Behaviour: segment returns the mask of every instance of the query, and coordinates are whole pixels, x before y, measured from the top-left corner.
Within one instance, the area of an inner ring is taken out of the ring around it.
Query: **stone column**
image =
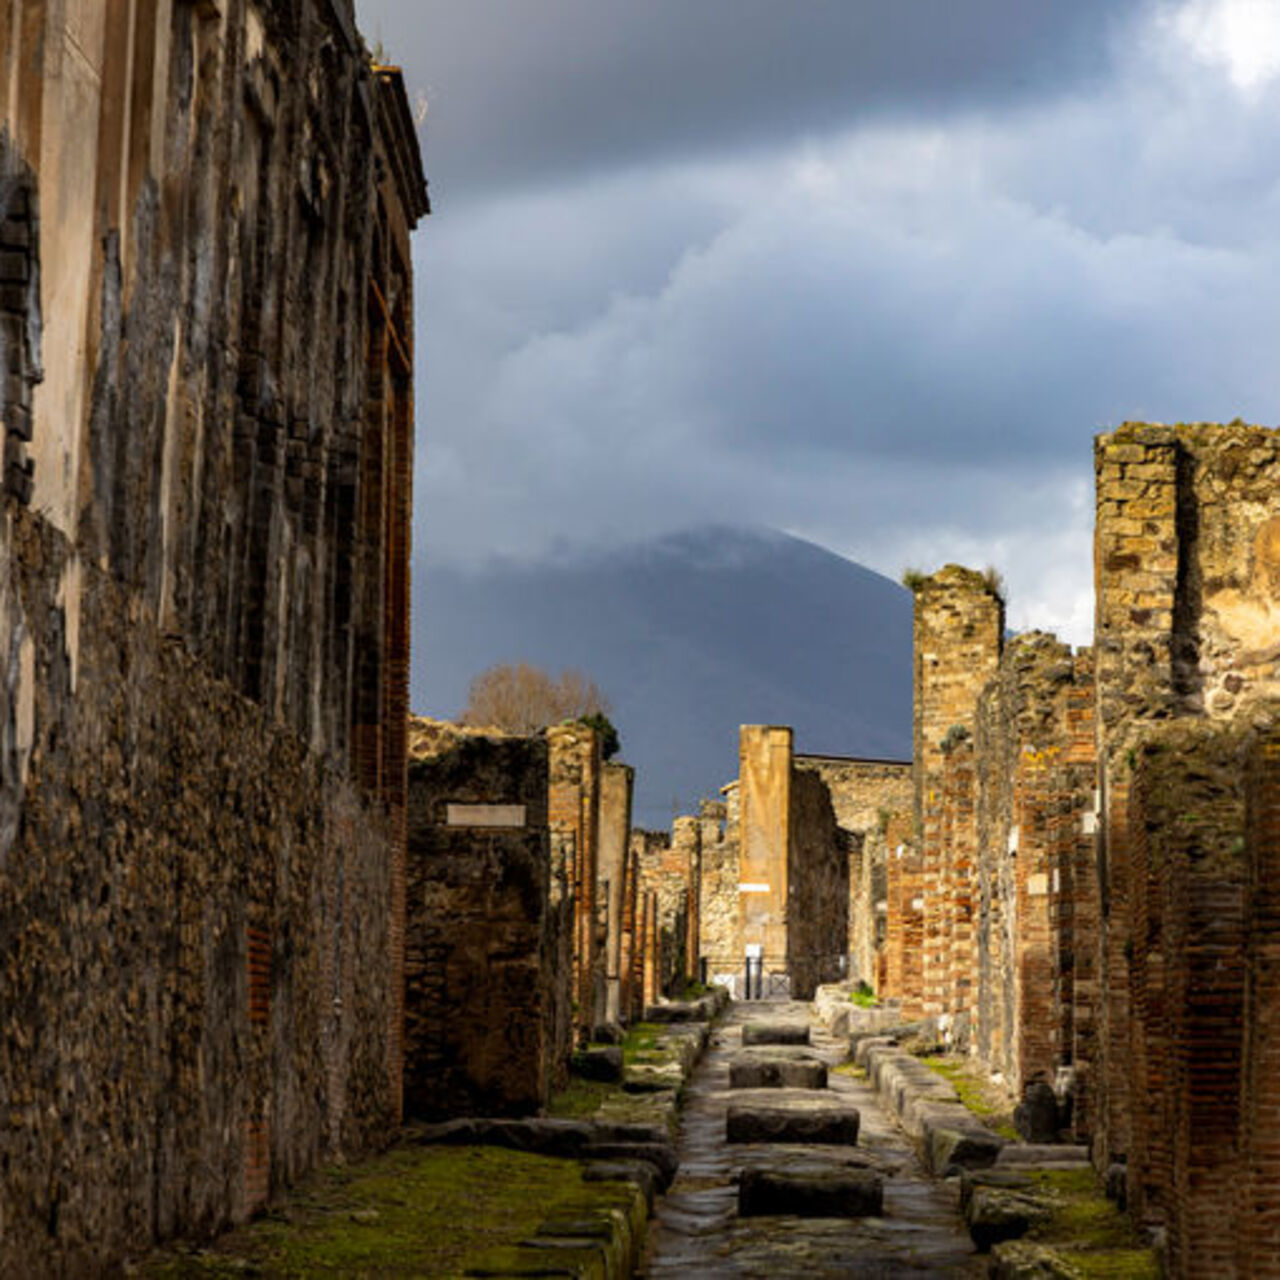
[[[788,823],[792,756],[792,730],[787,727],[748,725],[740,729],[740,839],[739,884],[743,947],[749,951],[758,947],[765,975],[785,975],[788,967],[787,914]]]
[[[627,895],[628,845],[630,832],[634,770],[625,764],[605,762],[601,776],[599,860],[597,871],[597,889],[605,908],[606,934],[603,960],[604,978],[604,1022],[617,1025],[623,1018],[621,994],[623,967],[624,906]]]

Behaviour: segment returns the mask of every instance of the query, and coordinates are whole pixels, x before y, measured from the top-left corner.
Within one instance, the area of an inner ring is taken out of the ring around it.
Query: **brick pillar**
[[[1129,822],[1130,755],[1146,721],[1168,716],[1176,704],[1175,629],[1180,604],[1178,502],[1179,462],[1176,431],[1165,428],[1129,427],[1095,441],[1097,516],[1095,528],[1095,663],[1099,788],[1102,797],[1099,845],[1101,927],[1098,932],[1099,1018],[1095,1160],[1102,1165],[1127,1152],[1129,1144],[1130,988],[1129,972],[1132,875],[1130,867]]]
[[[1280,1007],[1280,742],[1273,735],[1253,747],[1247,781],[1246,989],[1244,1022],[1245,1035],[1242,1077],[1239,1275],[1254,1277],[1280,1277],[1280,1024],[1274,1015]]]
[[[1235,1220],[1242,1172],[1240,1079],[1244,1040],[1246,949],[1245,904],[1245,807],[1240,765],[1240,734],[1200,721],[1185,721],[1151,733],[1135,750],[1134,782],[1129,797],[1128,896],[1132,983],[1129,1107],[1129,1179],[1138,1210],[1167,1223],[1171,1275],[1229,1277],[1237,1275]]]
[[[1003,630],[1003,602],[984,574],[949,564],[915,586],[914,627],[914,778],[919,890],[909,901],[920,901],[919,950],[904,957],[904,1002],[918,1005],[927,1016],[951,1011],[955,1001],[954,961],[951,954],[958,859],[953,859],[943,841],[943,752],[973,734],[978,696],[997,668]],[[915,932],[909,916],[904,921],[909,935]]]

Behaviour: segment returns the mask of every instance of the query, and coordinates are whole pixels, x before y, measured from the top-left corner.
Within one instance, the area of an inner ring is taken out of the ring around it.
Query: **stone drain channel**
[[[650,1222],[645,1262],[639,1274],[654,1277],[835,1277],[986,1276],[988,1260],[978,1256],[956,1210],[954,1193],[924,1171],[907,1136],[887,1114],[868,1081],[831,1070],[847,1058],[847,1042],[832,1037],[803,1003],[734,1004],[726,1018],[714,1028],[708,1050],[687,1086],[679,1133],[680,1172]]]

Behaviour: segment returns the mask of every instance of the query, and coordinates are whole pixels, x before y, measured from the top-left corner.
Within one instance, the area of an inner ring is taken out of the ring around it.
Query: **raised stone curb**
[[[726,1008],[729,1002],[729,993],[723,988],[718,987],[695,1001],[672,1001],[646,1006],[644,1012],[644,1021],[659,1024],[671,1023],[710,1022]]]
[[[467,1268],[464,1275],[476,1277],[551,1276],[628,1280],[641,1257],[649,1210],[643,1190],[627,1181],[619,1181],[616,1186],[602,1185],[591,1199],[545,1220],[531,1238],[492,1251]]]
[[[815,1015],[824,1023],[833,1036],[840,1038],[856,1033],[875,1033],[901,1025],[901,1014],[896,1001],[869,1008],[852,1003],[850,997],[858,987],[856,981],[821,985],[817,988],[811,1006]]]
[[[919,1146],[926,1168],[941,1177],[958,1168],[985,1168],[994,1164],[1008,1143],[981,1123],[959,1100],[955,1089],[921,1062],[899,1048],[891,1037],[860,1039],[855,1052],[855,1062],[864,1067],[874,1087]]]
[[[783,1172],[760,1169],[743,1169],[739,1179],[738,1213],[740,1217],[783,1215],[800,1217],[841,1218],[880,1216],[883,1212],[883,1178],[867,1171],[818,1169],[808,1172]]]
[[[861,1117],[857,1109],[849,1107],[804,1111],[780,1108],[731,1106],[726,1112],[726,1140],[731,1143],[775,1143],[856,1145]]]

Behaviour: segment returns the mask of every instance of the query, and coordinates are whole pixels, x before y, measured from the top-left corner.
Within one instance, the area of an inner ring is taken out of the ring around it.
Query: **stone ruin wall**
[[[1258,1106],[1261,1063],[1267,1062],[1267,1023],[1259,1019],[1271,928],[1264,890],[1249,877],[1267,855],[1270,764],[1266,736],[1275,722],[1280,566],[1280,432],[1235,424],[1160,426],[1129,424],[1097,441],[1095,452],[1099,506],[1095,540],[1101,817],[1103,1015],[1098,1080],[1101,1103],[1095,1147],[1102,1161],[1126,1157],[1136,1205],[1151,1219],[1166,1221],[1175,1274],[1186,1273],[1195,1258],[1215,1259],[1224,1275],[1260,1274],[1277,1266],[1275,1183],[1260,1176],[1278,1139],[1274,1116]],[[1234,1159],[1236,1193],[1253,1199],[1237,1209],[1234,1257],[1224,1194],[1192,1194]],[[1173,1125],[1166,1145],[1157,1126],[1164,1117]]]
[[[972,994],[958,983],[974,968],[973,836],[970,830],[951,842],[943,842],[945,753],[959,740],[973,735],[977,696],[997,670],[1004,628],[1004,604],[997,590],[984,575],[950,564],[917,584],[914,590],[914,763],[916,850],[920,890],[918,897],[900,899],[904,932],[913,933],[917,925],[911,917],[918,910],[921,947],[918,976],[909,957],[904,963],[902,999],[930,1016],[968,1014]]]
[[[1258,1275],[1280,1270],[1280,1206],[1274,1157],[1280,1134],[1269,1086],[1280,1057],[1271,1037],[1276,916],[1272,890],[1280,750],[1275,742],[1280,574],[1280,500],[1276,499],[1280,432],[1233,425],[1127,426],[1097,440],[1096,649],[1077,652],[1035,633],[1012,639],[979,701],[974,739],[954,736],[943,762],[939,830],[945,858],[961,847],[976,787],[979,921],[975,1052],[1014,1084],[1051,1078],[1074,1099],[1073,1133],[1090,1141],[1098,1164],[1126,1163],[1131,1207],[1140,1219],[1167,1232],[1171,1274]],[[905,879],[890,858],[890,905]]]
[[[844,836],[848,861],[847,963],[845,977],[854,982],[863,981],[877,991],[882,990],[888,891],[888,863],[890,850],[909,837],[913,799],[910,762],[866,760],[796,754],[796,767],[816,773],[826,785],[837,823]]]
[[[659,998],[679,995],[690,978],[696,959],[690,952],[691,887],[698,872],[699,858],[697,819],[677,819],[672,833],[633,830],[631,837],[633,850],[637,857],[639,889],[650,921],[646,950],[650,953],[647,965],[649,975],[645,1004],[652,1004]]]
[[[571,1017],[578,1040],[589,1040],[597,1009],[604,1005],[604,973],[596,912],[600,826],[600,801],[603,764],[601,734],[580,722],[566,722],[546,729],[549,752],[549,822],[551,830],[551,896],[553,910],[564,908],[573,923],[563,937],[560,965],[572,975]]]
[[[742,980],[744,951],[739,888],[740,881],[736,815],[737,803],[737,785],[726,788],[724,803],[704,803],[700,817],[701,849],[699,955],[706,963],[708,981],[737,991]]]
[[[1008,641],[997,675],[979,700],[976,740],[951,752],[976,764],[978,949],[973,1028],[976,1051],[1018,1091],[1034,1080],[1073,1092],[1077,1126],[1084,1123],[1088,1066],[1097,1055],[1093,1032],[1098,988],[1092,951],[1097,935],[1097,900],[1093,885],[1093,805],[1094,772],[1092,652],[1077,653],[1046,633],[1028,632]]]
[[[597,915],[603,922],[603,942],[604,1004],[596,1012],[596,1022],[615,1026],[622,1021],[626,1004],[626,960],[624,956],[624,918],[629,897],[627,879],[630,868],[629,843],[635,771],[629,765],[607,760],[602,766],[600,812],[600,849],[597,873],[598,899]]]
[[[552,1091],[565,1085],[571,1049],[570,971],[557,963],[573,924],[564,899],[552,908],[548,811],[548,746],[544,737],[519,738],[436,727],[429,741],[415,741],[409,770],[408,899],[406,974],[405,1107],[409,1116],[435,1120],[457,1115],[529,1115],[544,1108]]]
[[[847,954],[849,895],[849,838],[838,826],[827,786],[817,771],[795,766],[791,771],[788,820],[787,968],[792,999],[811,1000],[818,984],[843,980],[847,973]]]
[[[410,228],[427,207],[413,124],[398,73],[370,68],[343,1],[263,8],[245,1],[59,6],[35,0],[0,10],[0,336],[5,447],[0,527],[0,919],[1,1080],[8,1121],[0,1135],[0,1272],[90,1271],[175,1232],[204,1234],[246,1214],[325,1156],[354,1153],[389,1136],[399,1109],[409,506],[412,447]]]

